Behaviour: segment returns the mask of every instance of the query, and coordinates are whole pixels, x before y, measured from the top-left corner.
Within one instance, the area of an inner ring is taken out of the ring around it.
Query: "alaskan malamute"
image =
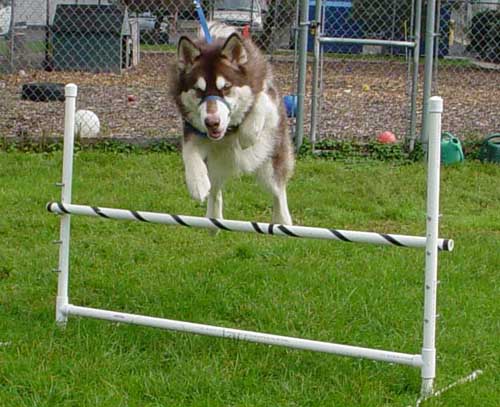
[[[185,176],[188,189],[193,198],[200,201],[208,199],[206,217],[223,219],[222,185],[229,177],[244,173],[254,173],[262,185],[272,193],[274,199],[272,223],[290,225],[292,221],[287,204],[286,185],[292,173],[294,165],[293,147],[289,135],[286,116],[282,100],[274,84],[270,65],[250,39],[242,37],[231,27],[218,23],[209,25],[212,41],[209,45],[202,36],[193,40],[183,36],[179,39],[177,54],[177,70],[172,88],[175,100],[182,117],[184,130],[182,155],[185,167]]]

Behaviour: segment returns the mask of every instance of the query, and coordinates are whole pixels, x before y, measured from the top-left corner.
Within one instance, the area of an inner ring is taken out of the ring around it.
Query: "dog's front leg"
[[[192,198],[201,202],[205,201],[209,193],[211,186],[208,175],[208,171],[205,162],[206,156],[206,152],[202,145],[196,141],[196,135],[186,135],[184,139],[182,151],[183,160],[185,168],[185,177],[188,190]]]
[[[265,123],[266,116],[267,112],[262,112],[258,109],[254,109],[254,111],[250,114],[252,115],[251,120],[247,120],[241,127],[239,134],[239,141],[241,149],[246,149],[256,144],[263,130]]]
[[[223,219],[223,200],[221,187],[216,184],[213,184],[208,197],[207,204],[207,208],[206,217],[219,219]]]

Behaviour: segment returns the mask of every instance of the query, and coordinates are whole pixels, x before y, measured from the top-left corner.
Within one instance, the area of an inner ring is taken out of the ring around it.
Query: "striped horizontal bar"
[[[246,221],[218,219],[151,212],[98,207],[54,202],[49,202],[47,206],[48,211],[57,214],[70,214],[104,218],[136,221],[217,230],[265,234],[277,236],[288,237],[318,239],[325,239],[357,243],[365,243],[379,245],[389,245],[414,248],[426,248],[426,237],[368,232],[301,226],[293,226]],[[445,239],[438,239],[438,249],[445,251],[453,251],[453,240]]]
[[[408,354],[396,352],[311,340],[243,330],[189,322],[166,319],[85,307],[68,304],[64,308],[65,315],[73,315],[117,322],[197,334],[272,345],[352,357],[363,358],[418,367],[422,367],[422,359],[421,355]]]
[[[357,45],[369,45],[392,46],[397,46],[411,48],[415,48],[415,42],[405,41],[384,40],[374,39],[362,39],[354,38],[332,37],[320,37],[319,41],[323,44],[328,43],[348,44]]]

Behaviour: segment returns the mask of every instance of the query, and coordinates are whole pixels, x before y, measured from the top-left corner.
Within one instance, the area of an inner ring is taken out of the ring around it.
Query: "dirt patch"
[[[181,123],[168,91],[169,69],[173,56],[165,53],[144,53],[140,66],[121,75],[88,73],[28,71],[24,73],[0,76],[0,137],[52,137],[62,135],[64,105],[60,102],[33,102],[20,99],[22,84],[32,82],[76,82],[79,87],[78,108],[93,110],[98,116],[101,123],[100,138],[117,137],[123,139],[155,138],[179,135],[181,131]],[[322,112],[318,121],[321,138],[370,140],[383,130],[391,130],[400,139],[404,137],[409,125],[408,116],[409,106],[408,89],[406,84],[407,68],[404,63],[386,61],[382,62],[370,62],[355,60],[332,60],[324,63],[324,88],[322,92]],[[483,136],[500,129],[500,72],[473,68],[461,68],[454,67],[440,69],[437,94],[443,96],[445,103],[443,129],[451,131],[464,139]],[[294,92],[293,61],[281,59],[273,62],[275,77],[283,95]],[[310,90],[310,70],[309,66],[305,131],[309,132]],[[418,111],[420,116],[421,108],[421,96],[418,97]]]

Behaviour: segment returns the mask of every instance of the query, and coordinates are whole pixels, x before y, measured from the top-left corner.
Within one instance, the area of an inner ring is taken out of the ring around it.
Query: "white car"
[[[255,32],[259,32],[263,30],[263,21],[261,5],[259,0],[216,0],[215,2],[213,16],[213,20],[224,22],[229,25],[238,26],[251,25],[250,29]]]
[[[7,35],[10,29],[11,19],[11,8],[12,7],[8,6],[6,7],[0,8],[0,36],[2,36]]]
[[[131,22],[137,20],[141,37],[141,42],[149,44],[169,44],[169,28],[167,19],[165,17],[158,26],[157,17],[151,12],[144,12],[137,14],[132,14],[129,18]]]

